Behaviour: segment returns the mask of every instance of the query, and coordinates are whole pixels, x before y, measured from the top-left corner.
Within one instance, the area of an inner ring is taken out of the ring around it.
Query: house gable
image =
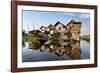
[[[83,22],[77,22],[73,20],[72,20],[65,26],[67,27],[68,26],[72,26],[70,25],[76,24],[81,26],[81,23]]]
[[[61,29],[66,27],[62,24],[62,23],[58,21],[54,26],[55,26],[55,29]]]
[[[54,26],[56,27],[60,25],[61,26],[64,28],[65,28],[64,24],[62,24],[62,23],[58,21]]]

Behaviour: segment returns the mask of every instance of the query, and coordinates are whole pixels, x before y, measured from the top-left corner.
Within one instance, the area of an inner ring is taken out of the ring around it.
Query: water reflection
[[[39,50],[43,53],[47,52],[52,53],[58,56],[59,57],[63,57],[61,56],[66,55],[70,57],[70,59],[74,59],[72,60],[76,59],[80,59],[81,57],[81,53],[80,42],[75,41],[73,42],[65,41],[61,40],[58,40],[54,41],[44,41],[46,42],[42,41],[41,40],[41,44],[37,44],[37,45],[33,43],[29,43],[29,47],[27,48],[35,50]]]

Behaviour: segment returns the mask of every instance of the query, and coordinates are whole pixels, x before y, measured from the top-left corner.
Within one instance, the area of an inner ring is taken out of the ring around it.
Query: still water
[[[40,46],[38,44],[38,47],[35,46],[35,47],[31,44],[30,44],[27,42],[25,42],[24,46],[23,44],[22,53],[22,62],[29,62],[44,61],[49,61],[64,60],[73,60],[86,59],[90,59],[90,43],[86,41],[82,40],[80,42],[76,42],[72,43],[68,42],[59,42],[61,43],[57,42],[56,44],[49,43],[51,42],[46,42],[44,46],[44,44]]]

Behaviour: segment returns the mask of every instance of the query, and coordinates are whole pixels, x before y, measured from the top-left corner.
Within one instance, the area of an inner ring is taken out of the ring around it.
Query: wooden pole
[[[29,27],[27,23],[27,30],[29,36]]]

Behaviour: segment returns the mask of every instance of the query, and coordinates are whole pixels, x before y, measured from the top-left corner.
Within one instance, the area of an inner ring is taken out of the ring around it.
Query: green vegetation
[[[39,44],[40,43],[39,40],[40,40],[38,36],[34,35],[29,36],[23,37],[23,41],[26,42],[30,42],[35,44]]]
[[[83,35],[85,36],[82,36],[79,38],[87,41],[90,42],[90,35]]]

